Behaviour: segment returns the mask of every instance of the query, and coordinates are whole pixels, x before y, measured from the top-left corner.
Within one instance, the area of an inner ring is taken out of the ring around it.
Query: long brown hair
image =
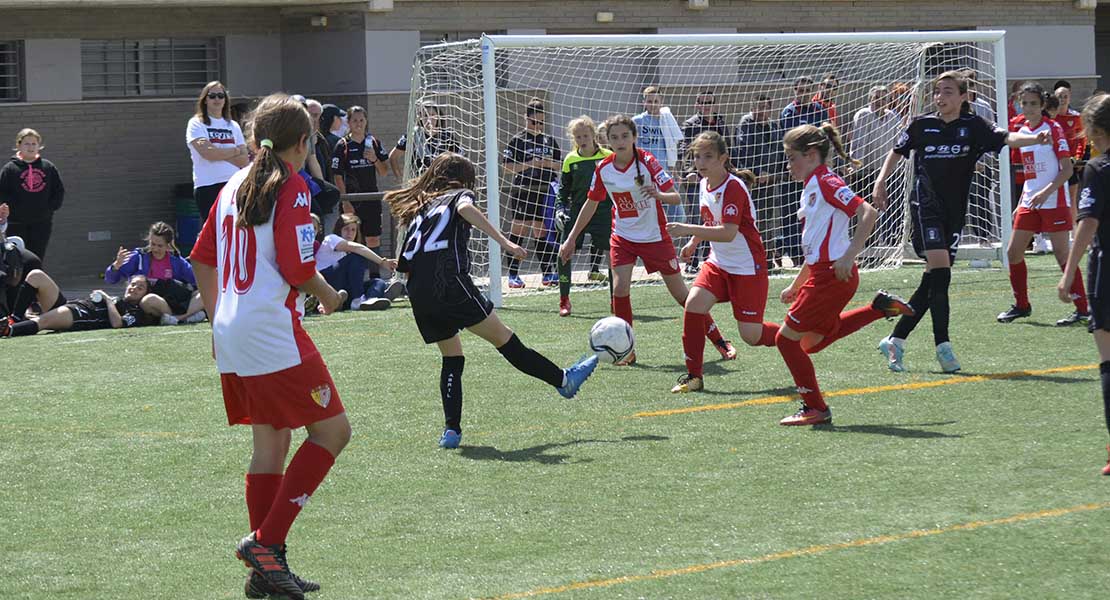
[[[356,235],[353,241],[362,244],[366,242],[361,230],[361,219],[355,214],[342,213],[333,226],[332,234],[342,237],[342,231],[344,227],[350,224],[356,225]]]
[[[1097,129],[1106,134],[1110,134],[1110,95],[1103,92],[1091,96],[1084,105],[1081,114],[1082,121],[1085,132],[1089,137],[1092,129]]]
[[[426,203],[447,189],[474,189],[476,179],[475,168],[472,162],[465,157],[451,152],[446,152],[437,156],[426,170],[418,177],[408,182],[405,187],[385,193],[384,199],[390,206],[391,214],[403,225],[410,223]]]
[[[725,163],[725,167],[728,172],[741,178],[750,189],[755,184],[756,178],[754,173],[750,170],[737,170],[728,159],[729,155],[727,144],[722,136],[717,131],[707,130],[697,135],[690,145],[688,151],[692,160],[693,155],[697,153],[699,148],[706,148],[711,149],[717,153],[717,155],[726,157]]]
[[[850,158],[844,148],[839,131],[832,123],[825,121],[818,127],[807,124],[796,127],[787,132],[783,140],[783,144],[786,149],[801,153],[805,152],[812,148],[817,148],[822,163],[827,162],[830,148],[835,150],[839,156],[857,168],[862,167],[862,161]]]
[[[602,126],[604,127],[607,133],[615,126],[626,126],[630,131],[634,139],[638,138],[638,130],[635,122],[629,116],[622,114],[613,115],[606,119]],[[632,149],[633,155],[633,162],[635,165],[636,173],[635,180],[637,185],[644,185],[644,179],[641,170],[639,157],[635,141],[633,141]],[[645,94],[648,93],[645,89]]]
[[[194,117],[201,119],[204,124],[209,125],[211,124],[206,102],[207,96],[210,91],[217,87],[222,87],[225,94],[224,103],[220,117],[226,120],[230,120],[230,109],[231,99],[227,88],[221,81],[212,81],[205,85],[201,92],[197,102]]]
[[[291,174],[285,162],[278,154],[301,143],[311,133],[311,121],[307,110],[297,101],[285,94],[278,93],[265,97],[255,110],[251,125],[254,138],[258,145],[258,153],[237,193],[238,215],[236,225],[242,228],[264,224],[270,220],[277,194]]]
[[[175,231],[169,224],[159,221],[151,225],[147,235],[144,239],[147,243],[145,250],[150,253],[150,239],[156,236],[162,238],[174,255],[180,255],[180,252],[175,243]]]

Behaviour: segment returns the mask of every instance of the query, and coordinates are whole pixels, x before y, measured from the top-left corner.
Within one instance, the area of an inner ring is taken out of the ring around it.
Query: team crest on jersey
[[[669,262],[669,265],[671,269],[677,271],[678,269],[678,262],[677,258],[671,258]]]
[[[910,137],[908,131],[903,131],[899,136],[896,141],[895,146],[897,147],[904,146],[909,141]]]
[[[1094,200],[1091,195],[1091,191],[1089,187],[1085,187],[1081,190],[1078,205],[1078,209],[1084,209],[1088,208],[1094,204]]]
[[[811,193],[808,199],[807,204],[811,208],[815,206],[817,201],[817,194],[815,193]]]
[[[293,208],[304,207],[308,207],[309,205],[308,195],[302,192],[297,194],[296,198],[293,204]]]
[[[315,226],[311,223],[300,225],[295,228],[300,258],[302,263],[311,262],[314,258]]]
[[[738,215],[738,209],[735,204],[730,204],[724,208],[724,216],[734,216]]]
[[[969,129],[965,127],[960,127],[957,131],[957,137],[960,138],[965,138],[969,136]]]
[[[327,408],[330,403],[331,397],[331,390],[330,386],[325,384],[312,389],[311,396],[314,402],[322,408]]]

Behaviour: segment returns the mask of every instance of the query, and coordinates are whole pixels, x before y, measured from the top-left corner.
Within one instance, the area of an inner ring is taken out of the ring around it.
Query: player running
[[[207,314],[212,315],[213,350],[220,376],[229,425],[244,424],[252,427],[253,451],[246,479],[246,499],[251,531],[239,544],[235,554],[252,569],[245,590],[248,597],[263,598],[272,593],[303,600],[305,592],[320,589],[316,583],[300,579],[287,567],[285,542],[288,531],[349,440],[352,432],[338,393],[322,357],[302,327],[305,293],[315,295],[326,313],[336,310],[344,299],[316,270],[313,255],[315,233],[310,214],[310,193],[303,179],[297,175],[309,153],[310,115],[299,102],[281,93],[265,97],[254,112],[253,127],[259,150],[252,165],[236,173],[220,191],[190,257]],[[304,427],[309,434],[286,468],[285,463],[293,429]]]
[[[904,372],[903,356],[906,339],[927,311],[931,311],[937,360],[945,373],[954,373],[961,368],[952,348],[949,333],[951,267],[954,262],[967,213],[969,192],[976,163],[987,152],[998,153],[1004,146],[1021,147],[1052,141],[1050,133],[1046,130],[1037,135],[1011,133],[996,127],[971,112],[968,100],[968,82],[959,72],[947,71],[935,79],[933,98],[937,111],[914,118],[898,139],[883,165],[874,186],[873,203],[881,211],[888,203],[886,180],[900,160],[913,154],[914,186],[910,193],[910,206],[913,248],[927,262],[919,285],[908,302],[914,310],[899,320],[891,335],[881,340],[878,348],[887,358],[890,371]]]
[[[682,306],[689,292],[679,270],[679,265],[673,242],[667,230],[663,204],[677,204],[681,202],[681,195],[674,190],[673,179],[650,153],[636,147],[637,129],[632,119],[624,115],[616,115],[606,120],[607,139],[614,153],[598,163],[588,197],[591,202],[584,203],[572,230],[558,252],[563,262],[570,261],[574,251],[573,240],[584,231],[596,212],[599,202],[612,198],[612,233],[610,239],[610,262],[613,275],[612,313],[632,325],[633,321],[630,293],[632,274],[637,259],[642,260],[648,273],[659,272],[672,297]],[[736,351],[732,344],[723,338],[712,318],[707,317],[705,334],[726,360],[736,359]],[[620,364],[629,365],[636,361],[634,352]]]
[[[1020,150],[1024,175],[1024,180],[1020,203],[1014,215],[1013,233],[1008,243],[1009,274],[1015,300],[1011,308],[996,317],[999,322],[1006,323],[1031,315],[1032,310],[1028,295],[1027,267],[1024,257],[1024,251],[1036,233],[1047,234],[1058,263],[1062,269],[1067,260],[1072,219],[1071,198],[1066,184],[1073,172],[1072,156],[1063,128],[1057,123],[1049,119],[1044,111],[1046,92],[1038,83],[1025,83],[1019,94],[1025,121],[1018,133],[1032,135],[1047,131],[1051,136],[1051,143],[1025,147]],[[1074,277],[1072,295],[1076,310],[1072,314],[1057,321],[1057,326],[1065,326],[1088,320],[1088,305],[1081,277]]]
[[[472,225],[491,237],[503,250],[522,260],[528,253],[492,225],[475,205],[475,168],[467,158],[451,153],[443,153],[433,160],[428,169],[404,188],[386,193],[385,197],[395,218],[406,231],[397,270],[408,275],[407,287],[415,321],[426,344],[436,343],[442,355],[440,388],[446,425],[438,443],[442,448],[455,449],[461,443],[462,375],[465,360],[459,331],[466,329],[489,342],[518,370],[552,385],[563,397],[572,398],[597,366],[597,356],[592,354],[564,370],[539,353],[527,347],[498,317],[491,302],[476,287],[470,277],[471,256],[468,247]]]

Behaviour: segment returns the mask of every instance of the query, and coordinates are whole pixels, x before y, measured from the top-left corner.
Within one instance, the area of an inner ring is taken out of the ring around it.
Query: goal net
[[[554,250],[561,241],[552,221],[559,171],[534,169],[524,181],[513,173],[542,150],[510,148],[511,139],[528,129],[529,103],[537,98],[544,106],[542,131],[556,141],[562,158],[575,147],[566,130],[568,121],[585,114],[599,124],[613,114],[645,115],[636,145],[652,152],[674,179],[684,205],[667,209],[669,219],[700,223],[695,183],[683,177],[693,169],[685,148],[695,134],[707,128],[725,133],[733,166],[754,171],[759,180],[752,190],[759,230],[776,269],[800,262],[798,210],[802,186],[788,177],[781,141],[784,131],[794,124],[825,117],[840,128],[852,157],[863,163],[858,170],[831,156],[830,162],[856,192],[867,198],[881,164],[910,117],[931,109],[932,80],[943,71],[962,69],[970,76],[976,111],[995,123],[1006,90],[1001,57],[1002,31],[824,34],[561,36],[485,36],[480,40],[427,46],[415,58],[408,126],[410,140],[406,176],[418,175],[436,153],[451,149],[468,157],[477,167],[480,206],[503,231],[523,231],[529,257],[516,267],[528,291],[542,289],[542,274],[554,270]],[[1010,198],[1006,157],[984,157],[973,183],[962,249],[997,257],[1007,233]],[[892,207],[883,213],[859,261],[866,269],[896,268],[908,253],[906,196],[913,182],[910,161],[904,161],[888,181]],[[472,239],[474,279],[487,287],[495,303],[506,292],[507,258],[483,235]],[[591,262],[589,238],[575,256],[573,282],[586,281]],[[658,115],[642,93],[650,85],[658,89]],[[653,279],[637,269],[637,282]],[[793,120],[783,109],[797,106]],[[598,270],[605,273],[606,255]]]

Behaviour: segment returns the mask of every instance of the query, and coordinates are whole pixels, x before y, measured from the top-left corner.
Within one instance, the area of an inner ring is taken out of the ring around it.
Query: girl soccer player
[[[246,480],[246,495],[251,531],[238,545],[236,555],[253,570],[247,581],[247,597],[264,597],[268,592],[303,600],[304,592],[319,589],[318,584],[300,579],[291,572],[286,561],[285,535],[351,437],[351,429],[342,403],[324,361],[301,325],[305,292],[317,296],[326,313],[336,310],[344,299],[316,270],[313,255],[314,235],[307,184],[297,175],[308,155],[309,115],[301,103],[281,93],[264,98],[254,113],[253,130],[260,151],[251,166],[236,173],[221,190],[190,256],[205,306],[212,322],[214,355],[219,369],[229,424],[250,424],[253,436],[253,452]],[[305,427],[309,435],[282,473],[294,428]]]
[[[1008,323],[1031,314],[1027,285],[1027,269],[1023,253],[1035,234],[1045,233],[1052,244],[1052,249],[1061,268],[1066,264],[1069,247],[1069,233],[1072,229],[1071,201],[1067,184],[1073,170],[1071,152],[1062,127],[1048,118],[1044,111],[1046,93],[1038,83],[1026,83],[1019,92],[1025,122],[1018,132],[1024,134],[1038,134],[1043,131],[1049,132],[1051,140],[1050,144],[1030,146],[1021,149],[1024,180],[1020,203],[1014,215],[1013,233],[1008,243],[1009,274],[1015,300],[1011,308],[996,317],[999,322]],[[1076,310],[1070,315],[1056,322],[1059,327],[1088,319],[1088,305],[1081,277],[1075,277],[1072,295]]]
[[[574,143],[574,148],[564,159],[556,206],[556,224],[564,242],[569,239],[566,224],[575,222],[583,206],[589,202],[587,198],[597,163],[613,153],[598,146],[596,125],[589,116],[581,116],[568,123],[567,131]],[[604,212],[597,213],[588,223],[584,232],[590,234],[592,249],[609,251],[609,236],[612,229],[611,216],[611,202],[608,198],[602,201]],[[572,313],[569,295],[571,284],[571,264],[569,260],[559,263],[559,281],[560,289],[559,316],[568,316]],[[580,233],[574,241],[575,250],[582,249],[585,236]],[[612,279],[611,272],[609,277],[611,294]]]
[[[988,123],[970,111],[967,80],[955,71],[942,73],[935,81],[933,97],[937,112],[915,117],[898,139],[883,165],[874,186],[873,201],[876,208],[883,210],[887,205],[886,180],[899,161],[913,154],[915,177],[910,199],[913,247],[918,256],[926,260],[925,272],[909,303],[914,311],[899,320],[890,336],[880,341],[879,349],[887,358],[890,371],[904,372],[903,358],[905,341],[927,310],[931,311],[937,360],[945,373],[954,373],[961,368],[952,348],[949,336],[949,289],[953,264],[966,218],[970,186],[978,158],[987,152],[998,153],[1004,146],[1021,147],[1052,141],[1047,129],[1036,135],[1007,132]]]
[[[1088,100],[1082,111],[1082,118],[1087,138],[1101,155],[1088,162],[1084,170],[1078,201],[1078,226],[1075,233],[1075,243],[1071,248],[1057,291],[1062,302],[1071,302],[1078,265],[1089,244],[1091,255],[1088,263],[1087,288],[1090,292],[1091,314],[1088,327],[1093,334],[1100,358],[1101,389],[1107,428],[1110,432],[1110,278],[1101,276],[1104,266],[1110,268],[1110,208],[1110,157],[1106,154],[1110,148],[1110,95],[1096,95]],[[1110,457],[1101,471],[1103,475],[1110,475]],[[1106,447],[1110,455],[1110,444]]]
[[[507,252],[520,259],[526,257],[526,251],[493,226],[475,205],[475,168],[468,159],[453,153],[443,153],[436,157],[426,171],[404,188],[387,193],[385,198],[400,226],[407,229],[397,271],[408,274],[409,298],[417,325],[426,344],[436,343],[442,355],[440,386],[446,425],[439,441],[440,448],[458,448],[461,441],[462,383],[464,360],[460,331],[466,329],[488,341],[516,368],[555,387],[562,396],[571,399],[597,366],[597,356],[592,354],[564,370],[539,353],[525,346],[514,333],[500,321],[491,302],[476,287],[470,277],[470,256],[468,245],[472,225],[489,236]]]
[[[703,390],[703,362],[705,322],[711,308],[718,302],[730,301],[741,337],[749,346],[774,346],[779,325],[763,321],[768,289],[765,249],[755,223],[755,208],[748,189],[756,179],[750,171],[734,172],[729,163],[729,152],[724,138],[715,130],[699,133],[690,145],[694,168],[702,178],[698,185],[700,210],[703,226],[668,222],[666,231],[675,236],[694,236],[681,250],[682,259],[689,259],[702,241],[709,241],[710,255],[700,270],[685,302],[684,321],[682,340],[687,370],[671,391],[675,394]]]
[[[591,201],[584,204],[571,232],[559,250],[560,259],[565,262],[570,260],[575,248],[573,242],[592,220],[599,203],[611,196],[613,205],[612,233],[610,240],[610,260],[613,277],[612,313],[632,325],[633,319],[630,295],[632,273],[637,259],[641,259],[649,273],[659,272],[672,296],[680,305],[684,305],[689,292],[679,270],[679,262],[668,230],[662,204],[677,204],[681,202],[680,194],[675,191],[672,178],[651,154],[636,147],[636,124],[625,115],[615,115],[605,122],[609,144],[614,152],[597,165],[588,197]],[[721,335],[712,318],[707,317],[705,333],[726,360],[734,359],[737,351]],[[636,359],[634,351],[622,364],[633,364]]]
[[[863,248],[877,220],[878,211],[851,190],[843,180],[826,166],[830,147],[841,157],[859,167],[845,152],[836,127],[825,121],[821,126],[803,125],[790,130],[784,138],[789,172],[794,179],[804,183],[798,215],[803,224],[802,241],[805,263],[793,283],[780,294],[782,303],[792,303],[775,342],[792,375],[802,400],[802,406],[796,413],[781,420],[780,424],[789,426],[812,425],[831,422],[831,410],[824,401],[817,382],[813,364],[808,356],[880,318],[909,314],[913,311],[903,299],[880,290],[869,305],[841,313],[855,293],[860,281],[855,259]],[[851,217],[858,216],[854,234],[849,240]]]

